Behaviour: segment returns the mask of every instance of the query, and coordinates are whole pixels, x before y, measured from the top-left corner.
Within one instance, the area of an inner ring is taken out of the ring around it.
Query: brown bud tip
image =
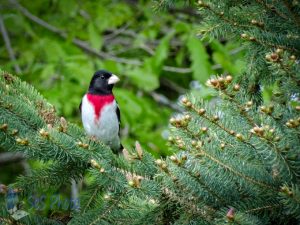
[[[275,52],[278,54],[279,54],[283,53],[283,49],[279,48],[277,48]]]
[[[178,160],[177,157],[172,155],[173,156],[170,156],[171,161],[176,162]]]
[[[251,41],[255,41],[256,39],[256,38],[252,36],[248,39]]]
[[[141,158],[142,160],[143,155],[143,151],[141,146],[139,142],[137,140],[135,143],[135,148],[137,152],[137,154],[140,160]]]
[[[176,119],[172,117],[169,121],[171,123],[169,124],[174,124],[176,121]]]
[[[219,119],[219,117],[217,116],[213,116],[213,121],[218,121]]]
[[[270,57],[272,61],[278,61],[279,57],[280,56],[276,53],[271,53]]]
[[[235,135],[238,140],[243,140],[243,135],[239,133]]]
[[[0,126],[0,130],[5,131],[7,130],[8,126],[7,124],[3,124],[1,125]]]
[[[241,38],[245,39],[249,36],[245,33],[243,33],[242,35],[241,33]]]
[[[253,19],[251,20],[251,24],[255,25],[258,24],[257,20]]]
[[[234,91],[239,91],[240,89],[240,85],[239,84],[235,84],[233,88]]]
[[[191,119],[191,116],[187,114],[188,115],[185,115],[184,119],[188,121]]]
[[[276,142],[280,141],[280,137],[278,136],[277,135],[274,139],[275,142],[276,140]]]
[[[193,104],[189,101],[184,105],[187,107],[191,107],[192,105]]]
[[[19,131],[17,129],[13,129],[11,133],[13,136],[17,135]]]
[[[89,144],[83,143],[82,146],[85,150],[86,149],[89,147]]]
[[[291,55],[290,58],[290,60],[294,60],[292,61],[296,60],[296,56],[295,55]]]
[[[180,149],[184,149],[184,145],[181,143],[179,144],[178,145],[178,146]]]
[[[204,115],[206,111],[204,108],[202,108],[198,110],[198,114],[200,115]]]
[[[44,129],[42,128],[39,132],[41,136],[46,138],[49,137],[49,133]]]
[[[183,160],[187,160],[187,155],[182,155],[181,159]]]
[[[163,162],[161,159],[158,159],[154,162],[159,166],[161,166]]]
[[[225,148],[225,144],[223,143],[221,143],[220,148],[223,149]]]
[[[206,127],[202,127],[201,130],[204,134],[205,133],[208,131],[208,128]]]
[[[166,163],[162,163],[161,167],[162,169],[166,169],[167,168],[167,164]]]
[[[232,220],[230,221],[234,220],[234,209],[232,208],[230,208],[227,213],[226,216],[228,219],[228,220]]]
[[[104,195],[104,199],[108,200],[109,198],[110,200],[110,195],[106,194]]]
[[[182,103],[185,104],[189,101],[188,100],[186,97],[183,97],[181,100]]]
[[[232,135],[236,134],[235,133],[235,131],[231,130],[228,132]]]
[[[93,159],[91,159],[90,162],[92,166],[93,167],[99,169],[101,169],[100,165]]]
[[[224,14],[224,12],[220,12],[220,16],[223,16]]]
[[[28,145],[29,143],[29,141],[25,138],[26,139],[17,138],[16,141],[18,144],[23,145]]]
[[[60,123],[61,129],[59,129],[63,132],[66,132],[67,130],[68,125],[66,119],[63,117],[60,118]]]
[[[248,101],[246,104],[247,107],[251,107],[253,104],[253,102],[252,101]]]
[[[258,25],[261,27],[265,26],[264,25],[264,23],[262,22],[258,22]]]
[[[197,143],[194,139],[191,143],[191,144],[193,147],[197,145]]]
[[[7,187],[6,185],[2,184],[0,184],[0,194],[4,194],[7,193],[8,188]]]
[[[225,80],[227,83],[231,83],[233,79],[233,78],[231,75],[227,75],[225,78]]]
[[[271,55],[269,54],[268,53],[265,57],[265,58],[267,61],[271,61]]]

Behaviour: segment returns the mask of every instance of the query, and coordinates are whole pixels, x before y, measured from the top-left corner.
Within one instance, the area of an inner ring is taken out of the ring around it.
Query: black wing
[[[121,121],[120,114],[120,110],[118,106],[118,105],[117,103],[116,112],[118,119],[119,125],[119,129],[118,134],[120,139],[120,127]],[[122,151],[124,148],[120,142],[120,148],[118,152],[120,154],[122,154]]]
[[[116,113],[118,118],[119,128],[119,137],[120,135],[120,127],[121,121],[120,114],[120,110],[118,106],[118,104],[116,108]]]
[[[80,114],[82,110],[81,109],[82,105],[82,101],[81,101],[79,106]]]

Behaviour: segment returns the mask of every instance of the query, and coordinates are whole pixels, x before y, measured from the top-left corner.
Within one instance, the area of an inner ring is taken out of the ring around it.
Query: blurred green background
[[[81,125],[78,107],[81,98],[88,88],[89,82],[94,72],[99,69],[106,69],[118,75],[122,81],[113,89],[121,109],[122,129],[122,143],[127,148],[133,148],[134,143],[137,139],[144,149],[152,153],[155,157],[166,156],[172,151],[166,144],[168,136],[168,120],[173,114],[180,113],[182,109],[177,105],[178,99],[185,94],[190,92],[207,100],[212,98],[211,92],[204,86],[206,80],[213,74],[229,73],[234,76],[242,71],[244,67],[243,57],[244,51],[239,43],[232,43],[225,40],[209,40],[201,39],[201,16],[192,0],[189,5],[180,4],[165,11],[156,10],[158,3],[153,1],[115,0],[82,1],[78,0],[36,0],[32,1],[24,0],[0,0],[0,9],[2,25],[0,43],[0,65],[1,69],[20,76],[22,80],[29,82],[43,94],[56,108],[59,115],[63,116],[68,120]],[[2,173],[0,177],[0,183],[11,182],[11,177],[9,173]],[[15,59],[7,53],[12,50]],[[7,45],[7,38],[10,42],[10,46]]]

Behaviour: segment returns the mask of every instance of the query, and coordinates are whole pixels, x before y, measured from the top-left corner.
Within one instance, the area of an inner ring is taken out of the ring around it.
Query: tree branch
[[[121,63],[132,65],[140,66],[144,65],[142,61],[129,59],[117,57],[109,54],[102,51],[99,51],[90,47],[88,43],[79,39],[75,38],[72,41],[73,44],[80,48],[88,53],[98,57],[102,59],[108,59],[116,62]],[[68,37],[67,33],[50,24],[43,20],[30,13],[27,9],[20,5],[17,0],[10,0],[16,7],[16,8],[20,10],[23,15],[35,23],[43,27],[52,32],[57,34],[62,37],[62,38],[67,39]],[[163,69],[165,71],[180,73],[190,73],[192,69],[188,68],[181,68],[168,66],[164,66]]]
[[[0,28],[5,45],[9,55],[10,60],[14,63],[13,64],[15,71],[17,74],[21,74],[22,72],[18,64],[13,50],[11,44],[10,39],[5,26],[2,16],[0,14]]]

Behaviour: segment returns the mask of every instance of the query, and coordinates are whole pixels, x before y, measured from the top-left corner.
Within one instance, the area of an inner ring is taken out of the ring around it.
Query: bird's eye
[[[101,79],[105,79],[104,74],[103,76],[102,74]]]

